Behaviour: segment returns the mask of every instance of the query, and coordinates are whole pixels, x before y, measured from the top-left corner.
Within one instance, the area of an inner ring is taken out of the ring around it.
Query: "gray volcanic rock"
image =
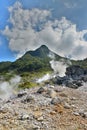
[[[54,84],[63,85],[68,87],[77,89],[78,88],[84,85],[82,84],[85,82],[87,82],[87,70],[84,69],[79,66],[75,65],[73,65],[71,66],[66,68],[66,76],[62,77],[60,77],[58,76],[53,79],[52,80]]]
[[[57,105],[62,103],[62,100],[60,98],[56,97],[57,98],[53,98],[51,101],[51,104]]]
[[[26,97],[20,102],[25,103],[29,103],[27,102],[31,103],[34,103],[35,101],[34,97],[27,95],[27,97]]]
[[[22,91],[18,93],[17,97],[19,97],[19,98],[28,94],[26,93],[28,92]]]
[[[47,88],[40,87],[37,92],[37,93],[41,94],[47,91]]]
[[[67,67],[66,71],[66,75],[70,76],[74,78],[76,78],[73,76],[80,76],[86,74],[87,74],[86,70],[85,70],[79,66],[75,65],[71,65],[73,66]]]
[[[78,87],[82,86],[82,82],[78,81],[67,81],[65,85],[68,87],[77,89]]]
[[[86,130],[87,126],[87,104],[86,100],[87,98],[87,94],[86,92],[82,92],[78,90],[75,90],[71,88],[65,87],[64,88],[60,86],[56,85],[52,88],[47,88],[47,91],[44,93],[49,96],[44,96],[43,92],[39,94],[36,92],[40,89],[38,87],[27,89],[27,94],[19,97],[17,97],[18,93],[15,98],[10,99],[10,102],[2,101],[0,101],[0,130],[36,130],[34,129],[41,130],[61,130],[59,129],[66,130],[74,130],[78,128],[82,130]],[[48,90],[50,90],[51,94],[53,94],[55,98],[50,98],[49,95]],[[58,88],[58,90],[63,90],[61,91],[57,91],[55,94],[55,88]],[[43,89],[47,87],[45,86],[43,86]]]

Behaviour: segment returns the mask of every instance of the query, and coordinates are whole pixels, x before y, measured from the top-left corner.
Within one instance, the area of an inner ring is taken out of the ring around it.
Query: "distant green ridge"
[[[4,73],[7,72],[12,71],[16,73],[28,72],[32,72],[44,70],[44,71],[51,70],[52,70],[50,65],[50,61],[53,59],[50,57],[49,56],[50,53],[54,55],[55,59],[56,60],[58,61],[62,59],[66,62],[67,62],[67,58],[62,57],[58,55],[50,50],[49,49],[46,45],[43,45],[41,46],[35,50],[33,51],[29,51],[25,53],[22,57],[18,59],[14,62],[0,62],[0,73]],[[87,59],[83,59],[85,60],[73,61],[75,60],[70,60],[73,66],[74,65],[79,65],[83,67],[83,68],[87,68]]]

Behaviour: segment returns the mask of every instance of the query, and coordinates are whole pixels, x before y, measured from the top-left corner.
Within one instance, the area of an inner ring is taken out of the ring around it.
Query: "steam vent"
[[[87,130],[87,0],[23,0],[4,0],[0,0],[0,130]]]

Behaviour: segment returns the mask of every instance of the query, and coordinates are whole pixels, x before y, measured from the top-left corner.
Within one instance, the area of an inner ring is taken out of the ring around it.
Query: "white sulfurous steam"
[[[54,60],[50,61],[51,67],[54,71],[55,74],[59,74],[57,75],[61,77],[65,76],[66,69],[68,66],[68,65],[61,61],[57,61]]]
[[[14,76],[14,77],[9,80],[11,81],[0,81],[0,98],[3,99],[7,99],[12,96],[18,87],[19,82],[20,84],[21,78],[20,76]]]
[[[54,53],[50,51],[48,55],[48,58],[49,56],[52,60],[50,62],[51,68],[52,68],[54,72],[51,74],[47,73],[47,74],[40,78],[35,82],[40,83],[41,83],[47,80],[49,80],[56,77],[56,76],[60,76],[61,77],[65,76],[66,68],[72,63],[68,60],[66,61],[65,62],[62,58],[61,61],[56,61],[55,58],[56,60],[55,55]]]
[[[49,80],[56,77],[56,76],[60,76],[61,77],[65,76],[66,69],[68,66],[68,64],[63,62],[64,61],[56,61],[52,60],[51,62],[50,60],[51,68],[52,68],[54,72],[51,74],[47,73],[47,74],[40,78],[35,82],[40,83],[41,83],[45,81]]]
[[[50,62],[51,68],[53,69],[54,73],[55,76],[56,74],[61,77],[65,76],[66,69],[68,66],[69,64],[70,66],[71,62],[67,60],[66,63],[63,59],[60,61],[56,61],[55,54],[52,52],[50,52],[48,56],[52,59]]]
[[[47,74],[37,80],[36,82],[39,83],[41,83],[45,81],[50,79],[51,78],[50,74]]]

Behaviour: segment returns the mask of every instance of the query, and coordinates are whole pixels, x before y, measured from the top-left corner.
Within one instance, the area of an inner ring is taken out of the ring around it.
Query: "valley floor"
[[[67,88],[59,86],[52,86],[48,85],[50,86],[45,86],[40,88],[36,87],[36,88],[27,89],[18,93],[12,98],[11,98],[8,100],[0,100],[0,130],[87,130],[87,92],[85,92],[75,89]]]

